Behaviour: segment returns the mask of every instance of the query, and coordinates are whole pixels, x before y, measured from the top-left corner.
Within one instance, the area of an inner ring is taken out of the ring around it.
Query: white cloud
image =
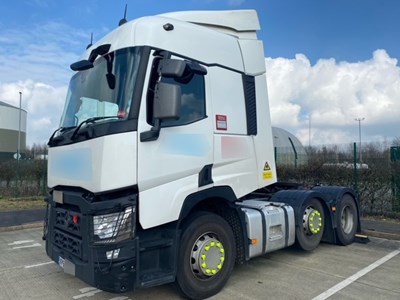
[[[84,51],[84,47],[89,39],[90,34],[78,29],[73,28],[63,23],[53,22],[45,22],[47,23],[36,24],[30,28],[23,28],[7,29],[0,31],[0,51],[2,54],[0,57],[0,64],[2,72],[0,72],[0,82],[13,82],[30,79],[56,85],[65,84],[72,73],[68,68],[71,63],[78,59],[80,53]]]
[[[22,91],[22,108],[28,112],[27,117],[27,144],[31,145],[34,143],[39,144],[46,143],[51,134],[58,126],[64,103],[66,92],[66,86],[56,87],[46,84],[29,80],[12,83],[0,84],[0,99],[5,102],[18,107],[19,105],[19,92]]]
[[[79,29],[73,28],[66,24],[57,22],[48,22],[34,25],[30,28],[21,28],[5,29],[0,32],[0,69],[0,100],[15,106],[19,107],[19,92],[22,91],[22,108],[28,112],[27,119],[27,145],[46,143],[50,135],[58,126],[69,80],[73,73],[69,68],[70,64],[78,59],[81,53],[85,50],[85,46],[89,40],[89,34]],[[39,0],[35,5],[45,5],[46,1]]]
[[[269,90],[272,122],[276,126],[281,127],[289,130],[297,135],[303,143],[308,144],[309,134],[309,116],[311,116],[311,130],[312,144],[339,143],[346,143],[358,140],[358,124],[354,119],[358,117],[364,117],[363,125],[363,136],[365,140],[392,138],[400,135],[398,131],[400,116],[400,70],[396,59],[389,57],[385,50],[376,50],[370,60],[352,63],[346,62],[337,62],[333,59],[321,59],[313,66],[304,54],[298,54],[294,59],[278,58],[266,58],[267,76]]]
[[[294,59],[280,58],[266,58],[267,76],[273,125],[289,130],[298,136],[304,144],[308,144],[309,133],[308,128],[309,124],[308,117],[311,116],[311,144],[340,143],[348,143],[358,140],[358,124],[353,118],[365,117],[363,123],[363,140],[374,140],[400,136],[399,128],[400,112],[400,68],[396,59],[390,57],[385,50],[376,50],[371,59],[359,62],[338,62],[333,59],[321,59],[313,66],[304,54],[297,54]],[[23,107],[28,113],[28,131],[27,139],[28,145],[46,142],[51,134],[58,126],[69,79],[73,73],[69,70],[70,63],[78,59],[89,39],[90,32],[84,32],[62,23],[48,22],[27,28],[4,30],[0,31],[0,100],[18,106],[19,102],[19,91],[23,92]],[[240,5],[244,0],[226,0],[233,5]]]

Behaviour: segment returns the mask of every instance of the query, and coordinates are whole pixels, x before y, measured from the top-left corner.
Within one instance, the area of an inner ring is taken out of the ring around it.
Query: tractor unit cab
[[[175,281],[182,294],[193,299],[209,297],[219,292],[227,281],[235,263],[241,263],[253,257],[297,243],[304,250],[313,250],[321,240],[345,244],[351,243],[358,226],[358,204],[351,189],[336,187],[318,188],[307,190],[277,184],[267,89],[263,42],[257,39],[256,31],[260,29],[257,13],[252,10],[234,11],[198,11],[171,13],[126,22],[87,49],[80,60],[70,66],[75,73],[70,82],[60,126],[49,140],[48,177],[49,192],[45,234],[47,254],[66,271],[92,285],[111,292],[121,292]]]

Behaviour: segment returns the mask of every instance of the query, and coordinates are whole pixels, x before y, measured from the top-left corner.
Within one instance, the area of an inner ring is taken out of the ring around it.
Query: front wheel
[[[216,294],[223,288],[230,276],[233,269],[235,258],[235,243],[233,233],[228,223],[221,217],[215,214],[205,213],[197,213],[184,223],[183,232],[180,244],[177,271],[177,285],[182,294],[191,299],[204,299]]]
[[[336,211],[337,217],[336,222],[337,234],[338,240],[341,245],[346,245],[351,244],[354,240],[357,229],[358,223],[358,216],[357,209],[354,198],[350,194],[345,194],[337,208],[337,213]]]
[[[306,200],[301,208],[301,216],[302,214],[301,224],[296,225],[296,242],[297,246],[306,251],[310,251],[316,248],[319,244],[322,238],[323,233],[324,229],[324,211],[322,205],[319,200],[315,198],[310,199]]]

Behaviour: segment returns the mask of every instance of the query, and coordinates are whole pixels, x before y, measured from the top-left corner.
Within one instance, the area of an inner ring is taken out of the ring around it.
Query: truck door
[[[143,228],[147,228],[173,221],[178,219],[183,202],[188,195],[212,184],[212,181],[199,183],[199,175],[203,169],[212,164],[213,160],[213,146],[212,119],[208,117],[211,113],[208,109],[206,93],[207,77],[205,68],[200,66],[205,73],[199,72],[195,74],[186,68],[182,76],[178,78],[160,76],[159,67],[162,58],[156,56],[152,62],[146,98],[142,102],[138,127],[139,136],[144,132],[148,132],[157,125],[153,117],[154,99],[154,91],[158,82],[170,84],[179,86],[181,91],[179,117],[175,120],[161,121],[159,125],[159,136],[150,141],[138,140],[138,177],[139,199],[139,220]]]

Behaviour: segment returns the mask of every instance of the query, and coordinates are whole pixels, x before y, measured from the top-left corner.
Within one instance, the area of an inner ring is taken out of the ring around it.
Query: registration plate
[[[58,262],[59,266],[63,268],[64,268],[65,263],[65,259],[60,256],[59,255]]]
[[[71,275],[75,276],[75,264],[67,259],[64,258],[60,256],[58,258],[58,264],[62,269],[63,267],[64,272]]]

